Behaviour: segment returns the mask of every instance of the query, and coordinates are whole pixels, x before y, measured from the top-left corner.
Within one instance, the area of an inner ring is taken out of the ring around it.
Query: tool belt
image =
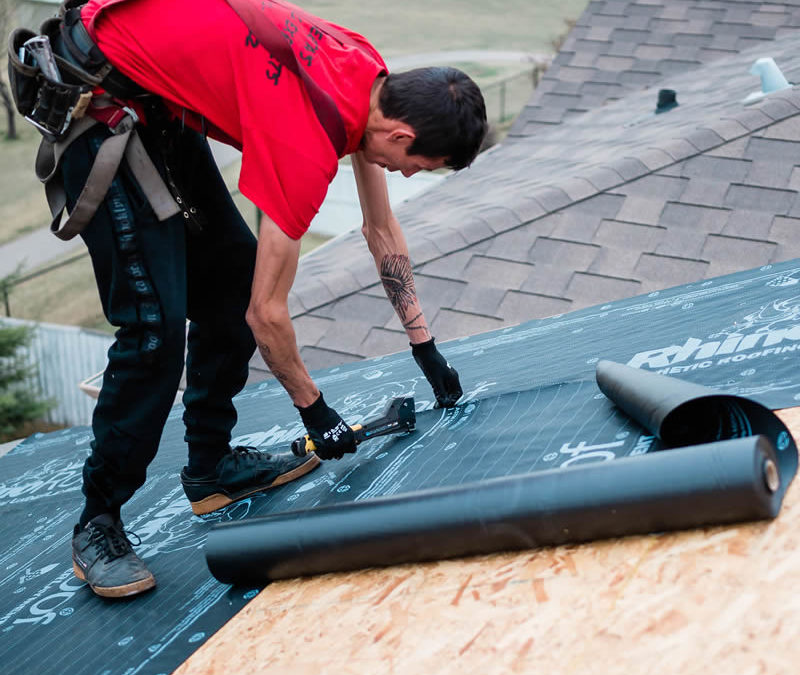
[[[156,98],[111,65],[90,38],[80,18],[80,8],[85,0],[68,0],[60,7],[58,16],[47,20],[41,26],[40,35],[48,36],[60,80],[47,76],[36,59],[32,58],[23,45],[36,33],[23,27],[10,33],[8,48],[8,67],[11,90],[18,111],[39,130],[43,137],[38,150],[35,165],[37,177],[43,182],[52,217],[50,229],[58,237],[65,240],[73,238],[89,223],[105,197],[123,159],[127,162],[158,219],[164,220],[181,211],[176,199],[159,174],[136,131],[137,115],[125,102],[134,99]],[[61,158],[71,143],[98,123],[104,125],[113,132],[101,145],[84,187],[67,219],[61,222],[67,201],[61,173]]]

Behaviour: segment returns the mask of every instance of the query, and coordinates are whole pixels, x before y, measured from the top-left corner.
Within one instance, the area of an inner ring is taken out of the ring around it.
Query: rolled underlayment
[[[776,517],[797,467],[797,448],[785,425],[768,409],[748,399],[719,394],[714,390],[603,360],[597,366],[597,385],[618,407],[668,444],[689,446],[609,461],[543,471],[448,488],[439,488],[370,500],[252,518],[211,527],[206,544],[206,560],[213,575],[223,583],[260,584],[283,578],[550,545]]]

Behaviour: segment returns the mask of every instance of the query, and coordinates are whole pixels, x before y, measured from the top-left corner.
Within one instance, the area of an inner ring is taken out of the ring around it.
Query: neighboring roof
[[[756,58],[772,55],[790,81],[800,79],[800,45],[792,31],[783,37],[658,82],[658,88],[631,90],[622,101],[611,102],[497,146],[480,156],[470,169],[450,176],[435,188],[395,209],[407,235],[420,299],[434,335],[441,341],[781,260],[799,257],[800,190],[800,91],[787,89],[746,107],[741,101],[761,84],[749,71]],[[358,230],[334,240],[301,260],[289,305],[301,353],[310,370],[407,349],[407,339],[382,291],[373,262]],[[725,8],[725,17],[739,16],[734,10],[754,12],[754,3],[733,2],[684,3],[592,3],[580,23],[593,26],[597,12],[619,6],[658,7],[661,23],[668,7]],[[659,88],[675,89],[680,106],[665,114],[653,115]],[[266,377],[264,364],[254,357],[250,381]],[[784,5],[761,5],[760,15],[769,10],[785,19]]]
[[[554,61],[542,78],[528,104],[515,121],[508,138],[527,135],[582,113],[678,74],[687,73],[715,60],[726,58],[797,31],[800,26],[800,5],[796,2],[753,2],[745,0],[634,0],[591,1],[568,35]]]

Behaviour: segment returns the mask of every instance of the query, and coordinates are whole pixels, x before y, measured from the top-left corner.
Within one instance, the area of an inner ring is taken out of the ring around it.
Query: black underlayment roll
[[[796,473],[798,464],[798,452],[792,436],[784,424],[771,410],[752,400],[739,396],[721,394],[715,390],[678,379],[603,360],[596,365],[596,381],[601,391],[618,407],[663,442],[665,446],[673,448],[757,435],[765,436],[777,451],[777,459],[781,482],[777,492],[782,497]]]
[[[645,428],[674,444],[692,442],[696,445],[590,464],[585,464],[480,482],[242,520],[212,526],[206,544],[206,561],[213,576],[225,583],[256,585],[283,578],[562,544],[596,539],[771,518],[778,514],[783,496],[797,469],[797,448],[787,429],[771,411],[744,398],[722,396],[712,390],[616,364],[605,360],[597,365],[597,379],[601,390]]]
[[[206,560],[213,575],[223,583],[262,584],[275,579],[540,546],[773,517],[777,515],[781,503],[774,480],[775,452],[768,440],[761,435],[607,462],[552,470],[475,484],[261,517],[213,526],[207,539]]]

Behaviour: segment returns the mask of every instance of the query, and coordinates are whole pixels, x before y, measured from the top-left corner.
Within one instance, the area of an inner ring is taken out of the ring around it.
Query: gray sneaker
[[[125,532],[121,521],[114,519],[110,514],[102,514],[94,518],[82,529],[76,524],[72,541],[72,556],[74,573],[76,577],[88,583],[94,593],[103,597],[116,598],[134,595],[150,589],[156,585],[155,579],[142,560],[132,551],[132,545]]]

